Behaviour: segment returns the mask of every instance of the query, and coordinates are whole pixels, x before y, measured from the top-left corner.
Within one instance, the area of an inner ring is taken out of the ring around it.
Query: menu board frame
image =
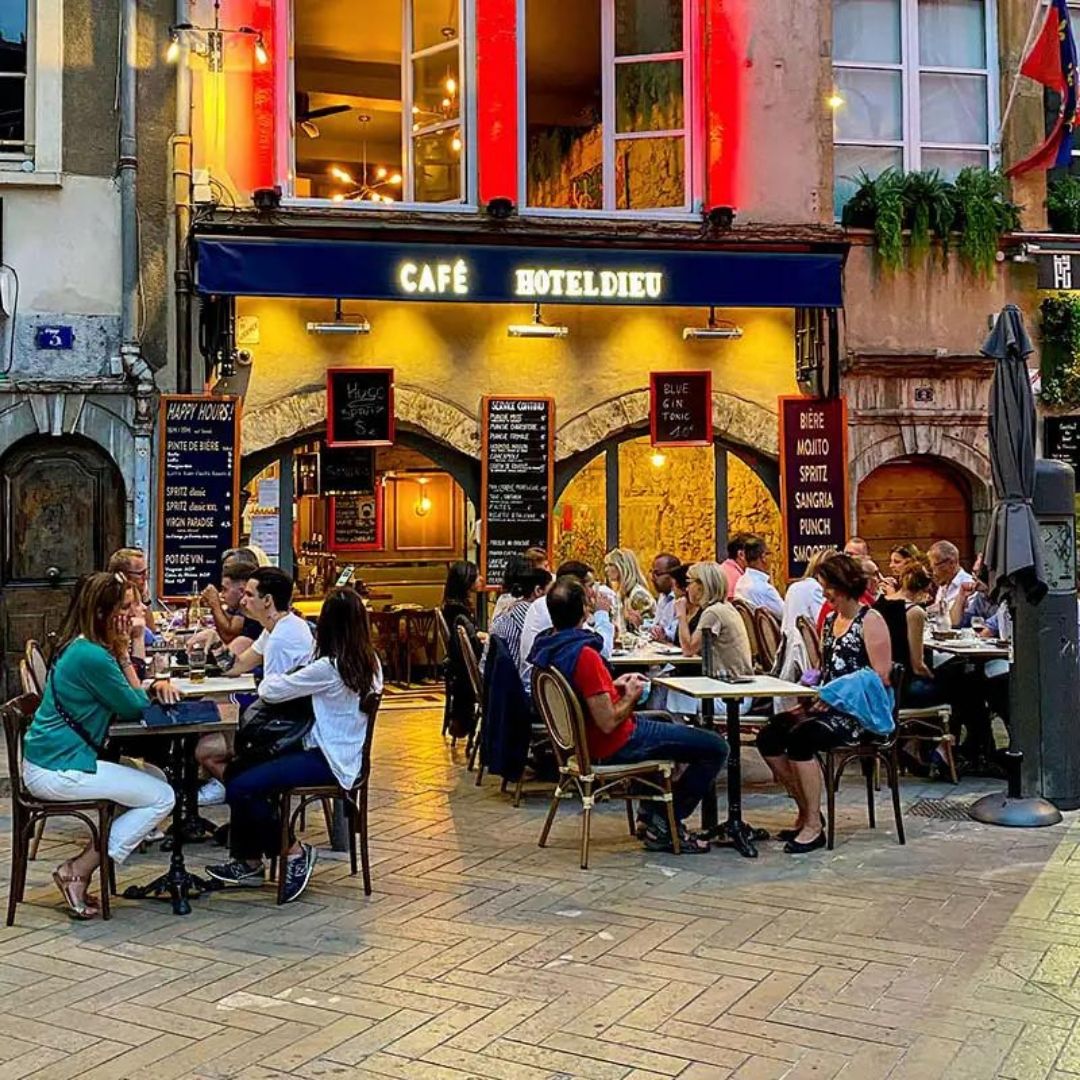
[[[712,409],[712,369],[696,369],[681,371],[662,371],[650,372],[650,435],[651,445],[658,448],[679,447],[708,447],[713,445],[714,433]],[[704,438],[699,439],[683,439],[663,440],[659,439],[660,389],[660,381],[666,379],[704,379],[704,397],[706,406]]]
[[[490,405],[498,401],[521,402],[540,402],[546,405],[548,433],[546,482],[547,499],[545,551],[550,555],[553,549],[554,537],[554,490],[556,425],[556,407],[554,397],[521,395],[485,395],[481,400],[481,497],[480,508],[482,524],[481,533],[481,574],[483,578],[485,591],[496,592],[501,590],[502,581],[493,582],[489,580],[488,565],[488,544],[489,522],[488,518],[489,462],[488,458]]]
[[[791,406],[839,408],[840,416],[839,423],[841,444],[839,452],[841,494],[839,508],[841,535],[838,543],[823,541],[822,546],[843,548],[850,526],[849,516],[850,508],[849,500],[848,451],[849,436],[847,403],[845,398],[815,398],[802,395],[782,395],[778,399],[781,498],[780,507],[783,527],[785,571],[789,579],[800,578],[805,571],[806,562],[793,558],[796,537],[792,535],[794,521],[789,511],[789,497],[796,493],[789,481],[789,467],[793,464],[788,456],[786,421]],[[836,478],[827,481],[827,486],[835,488]]]
[[[173,394],[161,396],[159,401],[158,460],[157,481],[158,499],[157,516],[156,591],[159,598],[166,601],[187,599],[186,595],[167,594],[165,587],[165,516],[167,496],[166,477],[168,418],[169,404],[186,402],[203,403],[219,403],[230,402],[234,405],[233,428],[233,475],[231,537],[228,547],[237,547],[240,524],[240,439],[243,398],[235,395],[217,396],[202,394]]]
[[[1075,470],[1080,474],[1080,446],[1074,454],[1067,448],[1063,450],[1060,446],[1062,428],[1068,426],[1075,430],[1077,437],[1076,441],[1080,444],[1080,416],[1068,414],[1048,415],[1043,417],[1043,457],[1072,465]]]
[[[319,493],[325,496],[363,494],[370,496],[379,485],[377,466],[377,452],[376,447],[350,448],[370,459],[370,484],[365,487],[339,487],[332,484],[332,478],[328,476],[327,469],[336,452],[341,448],[325,444],[320,449],[318,456],[319,460],[317,473]]]
[[[382,484],[377,482],[373,493],[353,493],[328,497],[327,547],[330,552],[376,552],[385,550],[384,488]],[[374,497],[376,508],[375,540],[371,543],[353,544],[344,544],[336,542],[337,504],[339,499],[362,499]]]
[[[332,448],[377,447],[394,445],[396,429],[395,404],[395,369],[386,367],[371,368],[367,367],[333,367],[326,370],[327,413],[326,444]],[[346,375],[374,375],[387,376],[388,392],[388,422],[386,439],[354,440],[337,438],[335,430],[335,377]]]

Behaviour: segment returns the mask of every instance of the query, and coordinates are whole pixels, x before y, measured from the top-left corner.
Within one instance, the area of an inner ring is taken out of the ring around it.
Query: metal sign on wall
[[[1080,289],[1080,251],[1074,253],[1070,252],[1038,254],[1036,258],[1037,266],[1037,288],[1045,290],[1061,290],[1068,291]]]
[[[797,396],[784,396],[779,399],[781,474],[781,509],[784,529],[786,570],[789,578],[802,577],[812,557],[819,551],[844,548],[847,523],[847,474],[846,463],[847,413],[844,399],[822,400]]]

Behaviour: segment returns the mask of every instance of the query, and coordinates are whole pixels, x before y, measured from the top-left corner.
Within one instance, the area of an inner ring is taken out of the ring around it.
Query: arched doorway
[[[0,460],[4,528],[0,549],[0,621],[4,634],[4,656],[9,694],[17,684],[13,679],[26,638],[44,641],[65,612],[74,582],[83,574],[103,569],[111,552],[124,545],[125,487],[121,473],[111,458],[92,441],[78,436],[31,436],[17,442]]]
[[[962,560],[969,565],[974,555],[974,543],[971,486],[958,468],[941,458],[919,456],[890,461],[874,470],[859,485],[857,503],[857,530],[869,543],[875,557],[882,561],[893,546],[903,543],[916,543],[922,551],[936,540],[949,539],[960,548]]]

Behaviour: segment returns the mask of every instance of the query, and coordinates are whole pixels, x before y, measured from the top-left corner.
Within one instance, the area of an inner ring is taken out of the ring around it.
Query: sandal
[[[76,895],[72,886],[85,880],[82,876],[61,872],[66,869],[70,870],[70,863],[66,863],[53,872],[52,877],[65,902],[70,917],[83,921],[95,918],[100,914],[100,909],[96,906],[96,898],[91,898],[88,894],[80,898]]]
[[[653,821],[648,824],[642,837],[643,847],[649,851],[674,853],[674,847],[670,831],[666,824]],[[708,852],[711,848],[709,841],[701,836],[690,832],[681,822],[679,828],[680,854],[698,854]]]

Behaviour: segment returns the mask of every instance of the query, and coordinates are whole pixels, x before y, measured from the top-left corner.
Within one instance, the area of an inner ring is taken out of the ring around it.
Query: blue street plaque
[[[60,325],[38,326],[35,336],[36,347],[40,350],[72,350],[74,341],[74,332],[72,326]]]

